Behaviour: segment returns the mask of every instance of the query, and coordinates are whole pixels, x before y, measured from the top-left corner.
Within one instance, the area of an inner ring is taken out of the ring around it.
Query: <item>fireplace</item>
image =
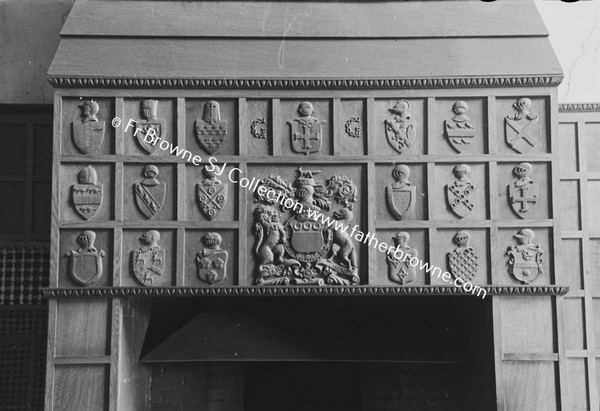
[[[210,298],[202,300],[176,301],[168,300],[156,301],[152,306],[140,362],[151,369],[150,405],[152,410],[211,405],[216,409],[247,410],[363,410],[396,409],[425,410],[492,409],[494,400],[493,343],[489,320],[490,303],[462,297],[444,297],[434,300],[420,297],[398,298],[381,297],[279,298]]]
[[[51,249],[46,411],[215,410],[492,410],[520,411],[565,409],[568,369],[563,334],[565,279],[560,215],[559,190],[556,87],[563,77],[533,2],[271,2],[135,1],[76,1],[61,33],[62,38],[47,77],[55,88]]]

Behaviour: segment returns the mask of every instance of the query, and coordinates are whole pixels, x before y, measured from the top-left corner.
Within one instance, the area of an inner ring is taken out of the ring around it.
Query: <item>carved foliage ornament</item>
[[[359,283],[355,246],[351,237],[343,228],[351,225],[354,219],[352,207],[357,198],[357,188],[351,180],[344,176],[334,176],[322,183],[316,180],[315,175],[322,173],[317,170],[304,170],[300,167],[296,172],[294,183],[289,185],[281,176],[272,176],[261,181],[260,186],[266,187],[269,195],[255,194],[255,201],[260,203],[253,212],[254,221],[253,230],[256,239],[253,248],[257,270],[256,284],[275,285],[299,284],[314,285],[353,285]],[[327,224],[317,215],[322,214],[325,218],[329,217],[332,224]],[[290,205],[285,207],[274,206],[276,202]],[[286,217],[282,218],[280,209],[285,210]]]
[[[452,109],[454,116],[444,122],[444,130],[450,144],[458,153],[465,151],[473,142],[476,132],[476,126],[467,115],[468,107],[467,103],[463,101],[456,101],[453,106]]]
[[[202,242],[204,247],[196,256],[197,274],[199,279],[209,284],[213,284],[222,281],[226,276],[226,266],[228,257],[228,253],[220,248],[222,239],[219,233],[210,232],[202,237]]]
[[[479,257],[477,252],[471,244],[472,236],[470,232],[466,230],[461,230],[456,233],[453,240],[458,247],[452,252],[447,254],[447,259],[449,271],[455,279],[461,278],[465,282],[469,282],[473,281],[477,274],[479,265]]]
[[[146,218],[150,219],[157,215],[164,205],[166,194],[166,183],[158,182],[159,168],[153,165],[146,165],[143,171],[144,179],[140,182],[133,185],[135,201],[138,208]]]
[[[508,145],[514,150],[519,153],[527,153],[533,149],[540,141],[539,119],[537,115],[532,112],[532,101],[528,98],[519,98],[513,104],[514,111],[512,115],[506,116],[505,121],[505,138]]]
[[[135,130],[132,132],[134,137],[143,149],[150,154],[154,154],[160,145],[156,144],[157,138],[166,139],[166,120],[158,118],[158,100],[143,100],[140,104],[140,108],[142,119],[138,121],[137,128],[142,130]],[[150,129],[153,129],[152,133],[148,134]]]
[[[508,272],[512,275],[519,281],[524,284],[529,284],[543,274],[543,260],[544,252],[539,244],[534,244],[535,234],[533,230],[527,229],[521,229],[518,233],[514,235],[517,244],[509,247],[506,254],[509,256],[508,267]]]
[[[77,149],[84,154],[96,154],[102,145],[105,133],[105,122],[99,121],[97,117],[99,110],[99,106],[96,101],[91,100],[84,102],[78,106],[81,112],[81,117],[80,121],[72,122],[72,129],[73,141]]]
[[[402,163],[393,167],[392,174],[395,182],[386,186],[386,198],[388,207],[393,216],[398,220],[405,220],[411,217],[416,199],[416,187],[411,185],[409,180],[410,176],[410,168]]]
[[[221,175],[221,169],[217,166],[210,170],[205,165],[203,172],[206,178],[201,184],[197,184],[196,189],[196,195],[200,210],[207,219],[212,220],[218,216],[224,207],[227,201],[227,192],[228,184],[225,184],[216,176]]]
[[[162,275],[165,267],[165,250],[159,246],[160,234],[157,230],[150,230],[141,235],[139,239],[142,243],[142,247],[132,252],[132,270],[136,279],[143,285],[147,286],[155,284]]]
[[[397,250],[401,250],[403,254],[397,253],[388,253],[386,256],[386,262],[388,266],[388,278],[393,282],[403,285],[409,284],[415,280],[416,274],[416,267],[410,264],[411,258],[418,258],[418,251],[409,245],[410,235],[406,232],[399,232],[392,238],[396,249]]]
[[[476,188],[468,178],[468,176],[471,170],[469,166],[465,164],[460,164],[453,168],[452,172],[456,179],[455,181],[445,186],[446,199],[449,209],[456,215],[461,218],[465,217],[473,210],[474,206],[473,202],[471,202],[470,197]]]
[[[207,101],[204,105],[202,118],[198,118],[195,122],[195,130],[196,136],[201,147],[210,154],[216,153],[228,136],[228,122],[225,120],[221,120],[220,109],[219,103],[215,101]]]
[[[393,116],[392,118],[384,120],[385,131],[388,142],[398,153],[402,154],[409,151],[416,139],[416,124],[409,112],[410,104],[407,100],[401,100],[396,102],[394,106],[388,110]]]
[[[76,250],[71,250],[65,254],[70,260],[69,269],[69,273],[72,279],[77,283],[84,286],[90,286],[96,283],[102,277],[103,269],[102,258],[106,255],[105,251],[95,248],[96,232],[88,230],[81,233],[77,240],[80,247]]]
[[[91,165],[86,165],[78,174],[78,184],[73,185],[71,188],[72,201],[76,211],[83,219],[88,220],[92,218],[100,207],[102,203],[103,193],[103,185],[97,183],[97,174],[95,170]]]
[[[513,169],[513,172],[517,178],[512,184],[507,186],[509,203],[514,212],[520,217],[524,218],[526,213],[530,211],[537,205],[539,198],[539,185],[532,180],[533,170],[532,164],[528,163],[521,163]]]
[[[290,128],[290,135],[291,147],[294,152],[306,154],[320,152],[322,147],[323,133],[323,125],[325,122],[318,119],[314,114],[314,108],[312,103],[305,101],[300,104],[298,108],[299,117],[287,122]]]

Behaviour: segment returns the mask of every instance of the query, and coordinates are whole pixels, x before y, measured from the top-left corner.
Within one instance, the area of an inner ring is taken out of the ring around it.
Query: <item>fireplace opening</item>
[[[495,401],[491,305],[488,301],[466,297],[365,297],[219,298],[157,300],[153,302],[140,362],[151,369],[150,410],[178,409],[253,410],[400,410],[428,410],[493,409]]]

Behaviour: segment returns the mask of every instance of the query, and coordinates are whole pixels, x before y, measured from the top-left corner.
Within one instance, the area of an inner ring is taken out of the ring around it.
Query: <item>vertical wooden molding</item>
[[[177,126],[176,130],[177,130],[176,134],[175,143],[181,149],[186,149],[186,103],[185,98],[179,97],[177,100],[176,113],[175,117]]]
[[[502,346],[502,320],[501,316],[502,306],[502,296],[491,296],[492,302],[493,328],[493,338],[495,370],[496,396],[496,410],[501,411],[513,411],[506,409],[505,399],[506,397],[503,374],[504,370],[502,356],[503,347]]]
[[[590,277],[598,274],[590,265],[593,260],[592,249],[589,226],[590,215],[589,202],[589,194],[587,154],[587,135],[585,132],[586,125],[585,121],[578,121],[576,124],[576,134],[578,145],[578,157],[577,162],[579,166],[579,178],[578,182],[579,186],[581,219],[580,222],[583,271],[584,305],[584,330],[586,338],[587,358],[587,378],[589,389],[589,404],[591,410],[600,409],[599,389],[596,379],[597,372],[596,355],[600,353],[596,353],[595,330],[595,319],[593,303],[593,291],[592,287],[593,281]]]
[[[499,230],[497,226],[494,226],[489,229],[489,240],[490,270],[489,277],[490,284],[502,284],[502,280],[500,277],[503,272],[508,275],[505,271],[500,270],[501,264],[501,260],[503,256],[499,248],[498,234]]]
[[[44,411],[54,411],[54,379],[55,363],[54,365],[55,351],[56,328],[57,318],[57,310],[58,300],[54,299],[48,299],[48,328],[47,345],[45,391],[45,404]],[[55,106],[55,114],[56,112],[56,104]]]
[[[121,376],[120,363],[120,341],[122,326],[122,302],[120,298],[113,298],[111,307],[110,342],[110,357],[108,405],[109,411],[120,411],[118,408],[120,393]]]
[[[342,133],[340,121],[341,111],[341,102],[340,98],[334,98],[332,104],[332,116],[330,116],[332,123],[331,129],[333,134],[332,145],[332,155],[341,155],[341,133]]]
[[[367,219],[367,230],[361,229],[363,232],[373,234],[379,240],[383,240],[377,236],[376,225],[376,220],[377,188],[376,171],[375,164],[372,160],[367,163]],[[371,277],[378,273],[378,254],[380,251],[366,244],[368,260],[368,273],[367,284],[372,284],[376,283],[375,279]]]
[[[547,138],[550,138],[552,159],[551,166],[551,181],[550,190],[551,217],[553,222],[552,227],[552,257],[553,269],[552,278],[553,284],[559,283],[557,273],[560,262],[561,236],[560,224],[557,223],[557,218],[560,212],[557,197],[560,192],[559,155],[558,130],[558,106],[557,95],[558,91],[555,87],[545,101],[546,114],[549,114],[547,121]],[[569,395],[567,363],[565,345],[565,332],[566,330],[563,317],[564,315],[564,298],[555,296],[551,298],[556,302],[556,330],[557,340],[560,393],[560,408],[565,410],[569,408]]]
[[[498,165],[496,161],[489,161],[487,169],[488,174],[487,178],[488,192],[486,198],[486,203],[488,212],[488,216],[491,221],[499,220],[499,211],[498,194],[497,190],[499,189],[498,172]]]
[[[238,131],[237,129],[238,137],[238,141],[239,145],[238,150],[240,156],[245,156],[248,152],[249,136],[248,129],[249,125],[248,116],[248,108],[246,98],[238,98],[237,104],[238,108]]]
[[[367,143],[366,151],[367,155],[375,155],[375,101],[372,97],[366,99],[366,119],[365,117],[366,125],[366,145]]]
[[[114,182],[113,187],[114,209],[114,219],[117,221],[123,221],[124,217],[124,192],[123,188],[124,180],[124,165],[121,161],[114,164]]]
[[[113,127],[107,120],[107,122],[114,131],[115,141],[115,155],[124,155],[125,153],[124,147],[125,143],[124,136],[124,130],[128,123],[130,119],[125,119],[124,100],[122,97],[117,97],[115,100],[115,117],[119,117],[122,121],[120,127]]]
[[[176,197],[176,213],[178,221],[186,221],[186,195],[195,195],[193,191],[188,194],[186,179],[186,163],[178,163],[176,166],[176,171],[177,189],[175,199]]]
[[[430,266],[434,266],[433,261],[431,262],[432,256],[435,252],[435,250],[439,250],[438,246],[437,235],[437,229],[434,227],[428,227],[426,231],[426,243],[428,246],[422,252],[427,254],[420,257],[424,260],[426,258],[430,265]],[[431,275],[433,271],[425,274],[425,284],[432,285],[432,280]],[[425,271],[421,270],[421,271],[417,270],[417,274]],[[439,267],[444,271],[443,267]]]
[[[187,281],[187,276],[192,274],[186,272],[186,260],[185,253],[186,249],[185,234],[185,228],[179,227],[176,232],[176,258],[174,272],[174,277],[171,282],[172,285],[177,286],[184,286]]]
[[[435,128],[435,121],[436,99],[433,97],[428,97],[427,100],[425,117],[426,119],[426,128],[423,141],[424,143],[424,152],[426,155],[430,153],[430,141],[433,135]]]
[[[123,254],[123,229],[120,227],[115,227],[113,234],[113,267],[112,278],[110,283],[114,286],[122,286],[123,284],[122,259],[128,257]]]
[[[270,135],[271,139],[272,149],[272,154],[275,156],[281,156],[281,140],[280,136],[283,124],[282,125],[281,112],[281,107],[279,99],[273,99],[271,107],[272,111],[271,115],[272,119],[272,131]]]
[[[487,110],[485,111],[486,115],[487,132],[485,137],[487,140],[487,149],[489,154],[496,154],[498,145],[497,127],[496,120],[496,96],[487,96]]]
[[[433,221],[435,217],[433,207],[434,209],[434,202],[438,196],[434,191],[437,187],[436,188],[435,167],[436,163],[428,162],[426,168],[426,176],[427,186],[426,199],[427,219],[429,222]]]
[[[248,235],[245,234],[248,227],[247,217],[250,212],[248,209],[248,198],[251,194],[248,190],[242,189],[239,184],[235,184],[234,186],[238,194],[238,208],[236,212],[238,218],[239,224],[237,232],[238,242],[238,249],[236,250],[238,254],[238,267],[237,272],[238,278],[234,280],[234,284],[244,286],[252,284],[252,277],[253,273],[248,273],[248,263],[247,258],[250,251]],[[248,176],[248,168],[246,163],[241,163],[239,166],[242,176]]]
[[[60,260],[60,234],[59,230],[60,212],[60,192],[61,182],[60,175],[61,165],[62,120],[63,114],[61,92],[57,89],[54,93],[54,115],[53,136],[52,181],[51,230],[50,263],[49,272],[50,270],[49,283],[49,287],[56,287],[58,283]]]

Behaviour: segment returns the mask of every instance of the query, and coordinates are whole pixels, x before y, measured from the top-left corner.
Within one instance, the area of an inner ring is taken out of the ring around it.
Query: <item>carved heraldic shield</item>
[[[298,112],[300,116],[292,121],[288,121],[290,128],[292,150],[297,153],[302,153],[306,155],[310,153],[316,153],[320,151],[322,146],[323,132],[323,124],[324,122],[313,116],[314,110],[312,103],[306,101],[301,103],[298,108]]]
[[[80,285],[87,286],[95,285],[102,276],[103,272],[102,258],[107,254],[102,250],[98,250],[95,246],[96,233],[88,230],[81,233],[77,240],[80,247],[78,250],[71,250],[65,254],[70,258],[69,271],[71,278]]]
[[[532,106],[532,101],[528,98],[520,98],[513,103],[514,113],[505,118],[505,138],[508,145],[519,153],[527,153],[533,149],[540,141],[540,132],[538,124],[539,120],[538,116],[531,112]]]
[[[150,154],[154,154],[159,147],[157,138],[166,139],[166,121],[158,118],[158,100],[143,100],[140,104],[141,112],[143,119],[139,121],[133,133],[139,144],[144,150]]]
[[[410,103],[406,100],[399,100],[389,111],[393,114],[393,118],[384,120],[385,131],[388,142],[398,153],[402,154],[409,151],[416,139],[416,125],[409,111]]]
[[[414,205],[416,201],[416,187],[412,186],[409,180],[410,174],[410,168],[405,165],[396,165],[391,173],[395,181],[395,182],[386,187],[386,198],[389,210],[397,220],[404,220],[411,217],[414,209]]]
[[[91,165],[88,165],[78,173],[78,180],[79,184],[76,184],[71,187],[72,200],[75,210],[83,219],[88,220],[94,216],[102,204],[103,192],[103,185],[97,183],[97,174],[95,170]]]
[[[446,198],[447,204],[450,210],[459,217],[462,218],[468,215],[473,210],[474,205],[469,198],[476,188],[468,178],[468,174],[470,173],[470,167],[464,163],[453,168],[453,173],[457,180],[445,186]]]
[[[146,286],[155,284],[162,275],[165,267],[165,250],[158,245],[160,238],[159,232],[154,230],[147,231],[140,237],[140,241],[145,245],[142,248],[132,251],[132,267],[134,275],[141,284]]]
[[[227,184],[223,184],[217,177],[221,172],[219,167],[215,166],[215,168],[210,171],[206,166],[203,171],[206,178],[201,184],[197,184],[196,189],[197,194],[196,195],[200,210],[207,219],[212,220],[218,216],[224,207],[227,201]]]
[[[411,258],[418,258],[418,253],[416,249],[409,246],[410,235],[406,232],[399,232],[393,237],[394,247],[397,251],[394,253],[388,253],[386,256],[386,262],[388,266],[388,277],[390,281],[403,285],[409,284],[415,280],[416,276],[416,267],[410,264]]]
[[[260,285],[325,285],[353,285],[359,283],[356,252],[353,240],[346,231],[354,219],[352,205],[357,199],[357,188],[351,180],[344,176],[333,176],[323,184],[316,181],[314,176],[322,171],[298,168],[293,185],[288,184],[281,176],[272,176],[260,181],[259,186],[255,193],[255,201],[261,203],[254,210],[254,224],[252,230],[255,237],[253,252],[255,256],[257,276],[256,283]],[[287,213],[285,224],[281,222],[281,216],[273,203],[290,204],[288,200],[294,200],[293,204],[298,204],[303,207],[287,206],[281,208]],[[328,218],[337,224],[327,225],[312,213],[327,213],[333,206],[337,208]],[[261,194],[261,186],[275,193],[276,197]]]
[[[454,237],[453,241],[457,244],[457,248],[452,252],[447,254],[448,265],[450,273],[457,279],[459,278],[463,280],[463,282],[472,282],[475,278],[478,272],[479,260],[477,253],[471,244],[472,237],[470,232],[466,230],[460,230]]]
[[[72,122],[72,131],[74,144],[81,153],[86,154],[96,154],[100,149],[104,140],[105,130],[105,123],[98,120],[97,115],[99,111],[99,106],[96,101],[86,101],[78,106],[81,111],[81,121]]]
[[[533,166],[529,163],[522,163],[514,168],[513,173],[517,176],[517,180],[507,187],[508,191],[508,197],[510,205],[513,210],[520,218],[524,218],[526,214],[536,207],[539,199],[539,185],[532,180],[533,170]]]
[[[202,242],[205,247],[201,252],[197,253],[196,258],[197,272],[198,278],[209,284],[213,284],[222,281],[226,276],[226,266],[228,257],[228,253],[220,248],[222,240],[220,234],[211,232],[202,237]]]
[[[195,128],[196,136],[201,147],[210,154],[216,153],[228,136],[228,122],[225,120],[221,120],[220,109],[219,103],[215,101],[209,101],[204,104],[203,114],[202,118],[198,118],[195,122]]]
[[[146,218],[150,219],[157,215],[160,211],[163,208],[166,196],[166,183],[162,183],[157,180],[159,169],[153,165],[147,165],[143,171],[144,178],[141,182],[134,184],[133,188],[135,197],[135,201],[138,208]]]
[[[543,259],[544,253],[540,245],[532,244],[535,237],[533,230],[529,229],[522,229],[514,236],[517,240],[517,245],[512,245],[508,248],[507,253],[509,259],[508,263],[509,267],[509,273],[515,277],[519,281],[524,284],[528,284],[536,280],[539,276],[543,274]]]
[[[465,151],[473,142],[476,132],[476,125],[472,123],[466,113],[468,110],[468,106],[466,102],[462,101],[458,101],[454,103],[452,110],[455,115],[444,122],[444,130],[450,144],[458,153]]]

